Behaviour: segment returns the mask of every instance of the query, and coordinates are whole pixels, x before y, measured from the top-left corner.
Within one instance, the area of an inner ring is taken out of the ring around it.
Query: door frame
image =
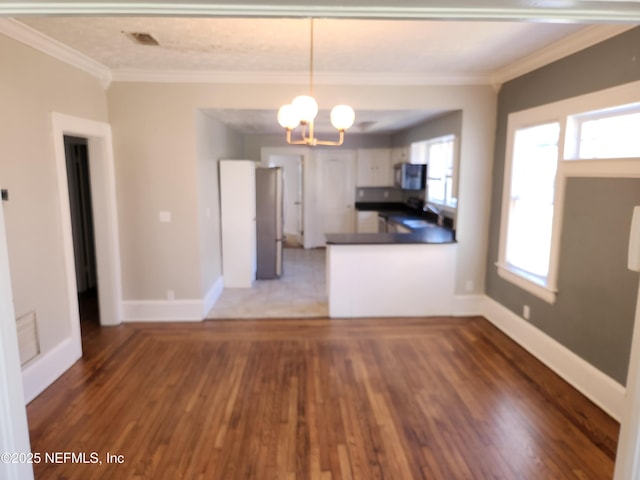
[[[627,380],[624,409],[621,421],[621,426],[615,464],[614,480],[620,480],[637,479],[640,474],[640,288],[639,286],[636,308],[629,368]]]
[[[99,298],[100,325],[119,325],[122,321],[122,293],[120,255],[117,215],[115,172],[111,128],[109,124],[54,112],[52,116],[54,145],[58,185],[58,198],[62,225],[63,249],[71,331],[75,341],[80,342],[80,325],[72,231],[64,138],[65,134],[88,139],[88,147],[92,197]]]
[[[304,222],[305,214],[304,210],[305,206],[304,193],[304,158],[302,154],[289,152],[285,153],[276,153],[270,152],[265,155],[261,154],[261,167],[270,167],[272,164],[272,157],[288,157],[295,158],[299,168],[297,173],[298,179],[298,186],[300,195],[297,199],[300,207],[297,210],[298,215],[297,224],[297,230],[295,233],[300,244],[304,245]],[[286,172],[287,170],[285,167],[283,172],[284,194],[286,198],[287,192],[289,188],[286,181],[287,176]],[[283,237],[287,237],[287,232],[283,229]],[[285,203],[284,208],[285,214],[287,211],[287,206]],[[283,224],[286,226],[286,219]]]
[[[23,382],[19,356],[15,315],[9,267],[9,262],[4,219],[3,206],[0,204],[0,452],[10,452],[27,454],[31,451],[23,387]],[[33,470],[31,465],[27,462],[16,463],[0,462],[0,478],[33,479]]]
[[[300,156],[302,164],[302,176],[301,180],[302,184],[302,226],[303,247],[306,249],[317,246],[313,243],[315,227],[312,221],[314,217],[312,214],[314,206],[311,200],[313,191],[308,183],[313,176],[309,169],[312,168],[312,150],[308,147],[298,147],[291,146],[287,147],[261,147],[261,165],[267,165],[269,156],[273,155],[296,156]]]

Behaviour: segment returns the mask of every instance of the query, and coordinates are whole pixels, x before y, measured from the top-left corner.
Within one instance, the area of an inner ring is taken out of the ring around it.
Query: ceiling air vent
[[[159,43],[151,34],[143,32],[123,32],[130,38],[135,42],[142,45],[153,46],[159,45]]]

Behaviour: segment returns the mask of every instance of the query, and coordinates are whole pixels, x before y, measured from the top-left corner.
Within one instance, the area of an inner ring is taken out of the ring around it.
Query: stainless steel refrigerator
[[[271,168],[256,168],[256,225],[257,247],[257,258],[256,279],[268,279],[279,278],[282,274],[283,223],[283,174],[281,166]]]

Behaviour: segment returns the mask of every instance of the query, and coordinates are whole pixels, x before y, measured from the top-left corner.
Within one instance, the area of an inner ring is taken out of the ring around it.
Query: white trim
[[[74,342],[72,338],[67,338],[47,352],[37,357],[22,369],[24,393],[26,402],[29,403],[56,380],[78,360],[83,355],[80,347]]]
[[[640,297],[640,287],[636,303],[635,321],[632,339],[632,345],[627,378],[627,392],[621,424],[614,474],[614,480],[638,479],[640,475],[640,432],[637,427],[640,423]]]
[[[0,202],[0,453],[6,452],[27,453],[31,452],[23,386],[23,382],[20,367],[15,315],[10,277],[3,207],[4,202]],[[15,464],[0,462],[0,478],[9,479],[22,479],[29,480],[33,479],[33,467],[27,463]]]
[[[484,314],[485,308],[485,295],[472,294],[470,295],[455,295],[453,298],[452,310],[451,314],[454,316],[479,316]]]
[[[513,270],[507,265],[496,263],[497,271],[499,276],[547,302],[547,303],[554,304],[556,299],[557,290],[553,290],[545,286],[536,283],[528,279],[516,271]]]
[[[81,341],[76,278],[67,177],[66,160],[64,145],[64,135],[69,134],[88,138],[89,155],[94,222],[99,293],[100,322],[104,325],[118,325],[122,320],[122,291],[116,197],[115,174],[110,124],[70,116],[53,112],[52,117],[52,128],[58,187],[58,200],[61,218],[67,294],[69,311],[68,316],[70,322],[72,339],[80,345]]]
[[[545,286],[537,284],[528,279],[515,270],[507,266],[506,257],[508,230],[511,202],[511,196],[513,157],[515,145],[515,135],[518,130],[547,123],[560,123],[560,128],[557,165],[559,170],[561,150],[565,124],[562,120],[562,116],[557,113],[552,104],[551,108],[536,108],[513,113],[508,116],[507,137],[505,152],[505,157],[499,239],[498,258],[496,264],[498,273],[501,277],[549,303],[554,303],[556,294],[557,267],[559,250],[560,222],[562,215],[563,197],[559,196],[564,192],[563,184],[557,172],[554,180],[556,188],[554,203],[552,234],[550,250],[549,267]]]
[[[202,313],[204,309],[202,300],[192,299],[194,300],[145,300],[123,301],[123,322],[189,322],[202,321],[203,317]]]
[[[56,40],[12,18],[0,18],[0,33],[4,34],[22,43],[46,54],[67,64],[75,67],[99,79],[102,86],[106,89],[110,84],[112,75],[108,67]]]
[[[185,2],[140,2],[110,1],[78,2],[60,1],[0,2],[0,15],[10,16],[25,15],[71,15],[190,16],[279,17],[286,16],[291,17],[364,18],[439,19],[498,20],[576,20],[596,22],[614,22],[631,23],[640,21],[640,13],[637,8],[637,2],[632,0],[614,2],[610,1],[598,2],[586,1],[570,2],[561,7],[555,5],[547,7],[540,5],[530,6],[526,3],[513,2],[510,6],[501,1],[487,2],[481,7],[470,1],[460,2],[455,6],[435,6],[425,2],[420,6],[415,6],[417,2],[395,3],[389,5],[324,5],[318,0],[316,4],[289,4],[270,5],[260,0],[255,0],[250,4],[235,3]]]
[[[499,85],[561,59],[627,31],[635,27],[635,25],[592,25],[575,33],[570,36],[548,46],[493,72],[491,76],[492,83]]]
[[[625,399],[625,387],[620,384],[584,360],[564,346],[490,297],[486,296],[484,315],[489,321],[592,401],[617,421],[621,420]]]
[[[224,289],[224,280],[222,276],[219,276],[207,293],[204,298],[202,302],[202,312],[201,310],[202,318],[207,318],[208,314],[212,309],[222,293]]]

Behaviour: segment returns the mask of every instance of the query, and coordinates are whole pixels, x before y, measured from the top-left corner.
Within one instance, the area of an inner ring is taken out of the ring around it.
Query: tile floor
[[[326,290],[325,249],[318,249],[284,248],[283,253],[283,274],[280,279],[272,280],[257,280],[252,288],[226,288],[206,318],[281,318],[324,317],[328,316],[328,308]]]

